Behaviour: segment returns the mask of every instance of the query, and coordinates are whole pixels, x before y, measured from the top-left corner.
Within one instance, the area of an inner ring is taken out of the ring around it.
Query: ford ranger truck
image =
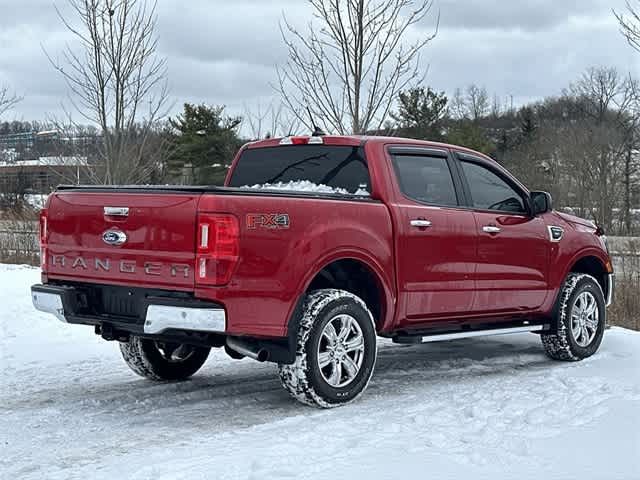
[[[223,348],[230,357],[276,362],[283,387],[302,403],[331,408],[354,400],[365,390],[375,368],[378,336],[409,344],[471,337],[526,332],[539,334],[545,353],[554,360],[577,361],[595,354],[601,344],[614,288],[613,268],[603,232],[591,222],[553,210],[549,193],[530,191],[490,157],[457,146],[398,138],[335,136],[299,136],[248,143],[236,155],[223,187],[61,186],[49,197],[40,217],[42,283],[31,287],[34,307],[68,324],[91,325],[104,340],[118,341],[125,362],[137,374],[158,382],[188,379],[204,365],[211,348]]]

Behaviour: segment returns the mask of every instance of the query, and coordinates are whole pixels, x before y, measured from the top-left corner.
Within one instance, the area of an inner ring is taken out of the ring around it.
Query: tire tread
[[[568,338],[568,327],[567,316],[569,313],[569,302],[574,292],[583,281],[587,280],[592,282],[599,286],[599,284],[593,276],[581,273],[569,273],[560,293],[556,310],[557,312],[555,322],[552,327],[553,329],[551,333],[542,333],[541,338],[546,355],[552,359],[560,361],[575,362],[583,359],[574,353]]]
[[[120,342],[120,351],[125,362],[133,372],[142,377],[155,381],[163,381],[182,380],[191,376],[200,369],[205,362],[209,353],[209,349],[204,348],[200,348],[194,353],[194,357],[187,359],[184,364],[170,364],[164,360],[158,361],[154,361],[149,356],[145,350],[145,342],[151,341],[137,336],[131,336],[128,342]]]
[[[311,292],[305,300],[303,311],[299,324],[297,339],[296,358],[294,364],[279,364],[279,375],[282,385],[292,397],[304,404],[321,408],[331,408],[343,405],[344,403],[332,403],[325,400],[314,388],[309,379],[309,366],[307,360],[306,346],[313,327],[321,311],[330,303],[337,300],[348,298],[354,301],[367,312],[375,329],[375,323],[371,313],[362,299],[349,292],[336,289],[322,289]],[[366,388],[368,381],[361,390],[354,398],[345,403],[349,403],[357,399]]]

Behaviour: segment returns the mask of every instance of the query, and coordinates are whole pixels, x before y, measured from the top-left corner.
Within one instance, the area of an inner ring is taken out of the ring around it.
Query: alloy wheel
[[[573,305],[571,312],[571,327],[573,338],[579,346],[585,348],[589,346],[596,336],[598,330],[600,315],[598,304],[594,295],[591,292],[585,291],[578,295]]]
[[[363,332],[357,321],[351,315],[341,314],[331,319],[324,327],[318,346],[317,359],[319,369],[324,380],[334,388],[342,388],[354,381],[360,371],[364,360],[365,342]]]

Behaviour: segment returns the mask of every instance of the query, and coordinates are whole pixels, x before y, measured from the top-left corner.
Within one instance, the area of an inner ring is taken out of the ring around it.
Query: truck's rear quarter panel
[[[240,224],[240,258],[230,283],[223,287],[200,288],[196,290],[196,296],[222,302],[227,310],[229,333],[269,336],[283,336],[287,334],[287,323],[298,299],[315,275],[328,263],[343,258],[355,258],[365,262],[381,276],[390,296],[392,295],[394,272],[392,251],[393,239],[390,217],[387,208],[383,203],[376,201],[308,198],[290,198],[282,196],[205,195],[200,200],[199,208],[201,212],[231,213],[237,216]],[[255,215],[285,214],[289,216],[288,228],[272,228],[252,221]]]

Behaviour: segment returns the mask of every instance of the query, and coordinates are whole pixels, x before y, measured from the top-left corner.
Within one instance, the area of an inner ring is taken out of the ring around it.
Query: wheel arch
[[[563,278],[566,278],[569,273],[583,273],[593,276],[598,282],[606,299],[608,290],[609,287],[607,280],[608,271],[606,265],[606,261],[598,255],[591,252],[584,252],[584,253],[575,257],[569,264],[569,266]]]
[[[364,301],[373,314],[377,332],[385,330],[391,324],[396,300],[388,278],[377,262],[361,252],[352,251],[348,252],[343,251],[326,257],[312,269],[303,282],[300,296],[304,297],[309,291],[324,288],[335,288],[347,291],[356,295]]]

